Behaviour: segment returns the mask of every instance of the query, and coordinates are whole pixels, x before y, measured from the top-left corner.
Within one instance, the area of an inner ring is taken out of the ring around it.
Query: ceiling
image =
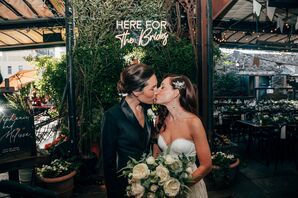
[[[46,47],[61,46],[65,45],[65,27],[65,11],[64,0],[0,0],[0,51],[21,49]]]
[[[234,48],[259,49],[285,51],[293,51],[298,52],[298,30],[295,30],[295,25],[298,15],[298,7],[289,9],[280,7],[276,9],[273,20],[271,22],[267,16],[266,4],[266,0],[256,0],[262,5],[260,17],[258,19],[253,12],[253,0],[231,0],[230,5],[213,21],[214,35],[214,40],[223,47]],[[277,26],[277,18],[283,18],[284,24],[283,33]],[[285,6],[287,4],[281,4]]]

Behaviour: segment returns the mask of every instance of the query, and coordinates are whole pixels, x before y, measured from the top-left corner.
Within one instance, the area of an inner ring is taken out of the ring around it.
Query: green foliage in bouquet
[[[193,171],[193,166],[195,161],[195,157],[188,157],[184,155],[175,156],[165,153],[160,154],[156,159],[151,154],[147,155],[144,154],[142,158],[138,161],[132,158],[122,170],[122,176],[127,177],[129,185],[126,190],[127,196],[132,197],[176,197],[180,196],[185,197],[189,191],[188,184],[190,184],[191,179],[191,175]]]

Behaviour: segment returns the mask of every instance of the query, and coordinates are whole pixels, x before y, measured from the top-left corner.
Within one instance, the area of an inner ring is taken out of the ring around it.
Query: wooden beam
[[[44,27],[48,27],[65,26],[65,18],[61,17],[57,18],[43,18],[35,19],[17,20],[9,20],[1,21],[0,24],[0,30],[18,29],[35,28]]]
[[[0,44],[0,51],[13,51],[18,50],[31,49],[46,48],[50,48],[60,46],[65,46],[65,42],[63,41],[59,42],[55,42],[41,43],[24,44],[14,45],[9,45],[1,46]]]
[[[217,19],[218,18],[223,18],[225,15],[230,9],[238,0],[212,0],[212,15],[213,20]]]
[[[298,52],[298,45],[288,46],[290,45],[286,44],[279,43],[279,45],[263,44],[258,43],[254,44],[244,43],[239,44],[241,43],[225,42],[221,42],[223,43],[219,43],[219,46],[225,48],[230,48],[247,49],[252,49],[263,50],[280,51]]]

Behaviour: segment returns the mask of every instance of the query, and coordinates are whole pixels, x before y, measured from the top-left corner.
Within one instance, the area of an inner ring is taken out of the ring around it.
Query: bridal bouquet
[[[151,198],[158,197],[173,197],[180,196],[184,197],[188,193],[189,189],[187,185],[190,183],[191,175],[193,171],[192,166],[195,161],[195,157],[188,157],[184,155],[177,156],[173,156],[165,153],[163,153],[156,158],[154,158],[151,154],[147,156],[143,155],[142,159],[138,161],[132,158],[122,170],[122,176],[126,176],[128,179],[128,185],[126,189],[127,196],[140,198],[141,197],[147,197]]]

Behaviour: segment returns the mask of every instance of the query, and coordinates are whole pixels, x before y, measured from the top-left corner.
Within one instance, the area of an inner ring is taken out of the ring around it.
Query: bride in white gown
[[[207,191],[203,178],[210,172],[212,168],[211,155],[209,146],[204,128],[200,120],[196,114],[196,95],[193,87],[189,79],[185,76],[170,75],[163,80],[156,96],[156,103],[166,106],[159,116],[157,126],[159,130],[158,139],[158,146],[153,147],[156,156],[160,150],[164,151],[169,148],[170,154],[179,155],[183,153],[187,156],[197,156],[201,165],[198,168],[194,163],[193,168],[192,179],[193,183],[190,187],[191,191],[187,197],[190,198],[208,198]]]

